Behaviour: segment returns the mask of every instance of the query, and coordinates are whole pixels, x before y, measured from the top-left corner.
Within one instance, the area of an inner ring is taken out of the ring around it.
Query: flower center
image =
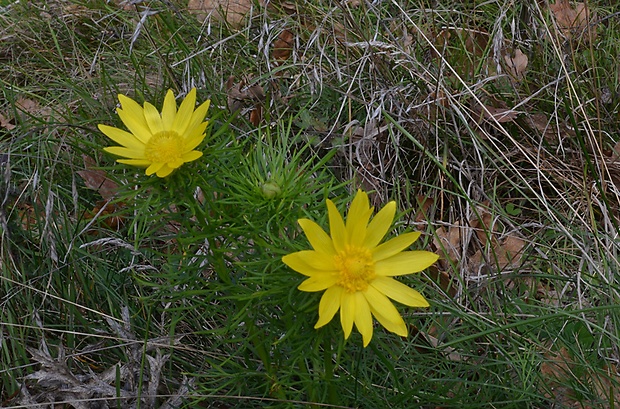
[[[162,131],[152,136],[148,141],[145,148],[145,156],[151,163],[168,163],[180,160],[183,153],[183,138],[180,137],[179,134],[173,131]]]
[[[335,255],[335,263],[340,275],[338,282],[336,284],[344,288],[347,292],[352,293],[359,291],[363,291],[367,289],[368,285],[375,277],[375,265],[370,251],[365,248],[346,246],[344,250]]]

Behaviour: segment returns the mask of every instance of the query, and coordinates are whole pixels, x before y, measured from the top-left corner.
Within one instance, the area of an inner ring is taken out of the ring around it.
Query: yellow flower
[[[203,152],[194,150],[203,140],[205,136],[205,130],[208,123],[204,119],[210,104],[208,100],[196,108],[196,89],[192,89],[180,105],[178,111],[173,93],[170,89],[166,94],[161,113],[152,104],[145,102],[143,107],[129,97],[122,95],[117,95],[122,106],[116,111],[129,132],[105,125],[97,125],[101,132],[122,146],[105,147],[105,151],[128,159],[117,159],[117,162],[146,168],[146,175],[155,174],[160,177],[165,177],[185,163],[193,161],[201,157]]]
[[[314,328],[319,328],[330,322],[338,310],[345,338],[349,337],[354,324],[362,335],[364,347],[368,346],[373,334],[372,315],[388,330],[402,336],[408,336],[407,328],[400,314],[388,298],[412,307],[429,307],[428,301],[419,293],[391,277],[419,272],[430,266],[438,259],[438,255],[427,251],[404,251],[421,236],[419,232],[405,233],[379,245],[390,228],[396,211],[395,201],[390,202],[370,221],[374,208],[370,208],[367,194],[359,189],[349,209],[346,223],[331,200],[327,200],[330,236],[317,223],[304,218],[298,221],[314,250],[305,250],[283,256],[283,262],[295,271],[309,277],[299,285],[298,290],[310,292],[324,291],[319,306],[319,319]]]

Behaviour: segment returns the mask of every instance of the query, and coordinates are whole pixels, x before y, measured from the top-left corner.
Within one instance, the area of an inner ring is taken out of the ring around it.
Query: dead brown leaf
[[[17,109],[25,113],[29,113],[34,115],[36,113],[40,110],[39,104],[35,101],[31,99],[19,97],[15,102]]]
[[[87,188],[95,190],[100,194],[103,199],[107,201],[113,199],[116,195],[119,187],[117,183],[109,179],[103,170],[95,169],[95,161],[90,157],[86,155],[82,156],[84,162],[85,170],[77,171],[84,181]]]
[[[114,230],[118,230],[124,223],[124,217],[116,214],[123,206],[123,203],[110,203],[111,200],[115,198],[118,191],[119,185],[115,182],[107,178],[106,174],[103,170],[95,169],[95,161],[87,155],[82,155],[85,169],[77,172],[84,181],[87,188],[97,191],[101,195],[102,200],[98,201],[93,209],[86,216],[89,220],[97,216],[102,217],[103,223]]]
[[[124,203],[110,203],[102,200],[97,202],[93,210],[86,214],[85,217],[88,220],[99,217],[103,224],[109,228],[118,231],[125,223],[126,218],[118,213],[124,208]]]
[[[477,217],[469,221],[470,226],[474,229],[480,245],[480,249],[475,252],[469,259],[469,263],[473,270],[478,271],[483,264],[489,264],[500,270],[510,267],[514,267],[518,266],[524,248],[527,243],[522,239],[513,235],[509,235],[501,239],[499,238],[494,220],[488,209],[489,203],[485,202],[482,206],[477,206]]]
[[[553,395],[545,391],[546,398],[550,399],[552,398],[563,407],[573,407],[568,405],[575,400],[573,392],[568,386],[563,385],[563,381],[569,379],[573,363],[566,348],[563,347],[557,352],[548,351],[544,356],[545,360],[540,367],[540,371],[543,376],[547,380]]]
[[[562,297],[560,292],[548,283],[544,283],[540,281],[532,284],[536,291],[535,298],[540,301],[540,303],[547,306],[560,307],[561,305],[561,299]]]
[[[249,122],[253,125],[257,127],[260,123],[262,119],[262,107],[261,105],[257,105],[250,111],[249,116]]]
[[[20,204],[18,212],[19,217],[21,226],[23,230],[28,231],[32,233],[39,230],[39,218],[34,207],[30,204],[24,203],[25,204]]]
[[[444,352],[447,356],[448,360],[455,362],[463,362],[469,360],[472,356],[466,356],[459,353],[455,348],[449,347],[442,347],[441,342],[438,338],[434,336],[429,333],[417,330],[417,335],[421,336],[426,340],[428,344],[432,346],[433,350],[437,351],[438,350]]]
[[[21,117],[28,116],[36,117],[44,121],[49,120],[52,116],[52,108],[44,106],[40,106],[38,102],[34,100],[27,98],[19,97],[15,102],[15,106],[19,112]]]
[[[558,122],[554,120],[549,120],[544,113],[535,113],[529,115],[526,119],[530,126],[537,131],[549,142],[553,142],[564,138],[576,136],[576,132],[567,126],[566,122]]]
[[[92,16],[92,11],[90,8],[77,4],[65,4],[61,7],[63,7],[63,12],[64,16],[62,17],[68,16],[82,18],[88,18]]]
[[[553,4],[549,4],[549,8],[555,18],[561,35],[568,39],[579,37],[586,32],[590,31],[592,36],[591,41],[596,37],[596,32],[593,30],[587,30],[590,23],[593,19],[585,3],[581,2],[575,3],[575,7],[571,6],[568,0],[557,0],[557,2]]]
[[[599,401],[596,405],[582,402],[579,393],[569,386],[575,384],[569,381],[576,377],[574,371],[578,364],[574,360],[566,347],[561,347],[559,351],[547,351],[544,355],[545,360],[540,367],[540,372],[546,380],[545,384],[549,389],[544,391],[546,398],[551,399],[559,406],[567,408],[573,408],[588,409],[601,408],[605,409],[614,407],[612,403],[620,401],[620,391],[617,387],[618,381],[618,372],[616,367],[605,367],[606,374],[586,372],[580,380],[583,384],[591,387]]]
[[[38,122],[50,122],[54,115],[54,112],[50,106],[41,106],[37,100],[23,97],[18,97],[14,103],[16,116],[14,112],[9,111],[4,114],[0,112],[0,129],[3,128],[10,130],[15,128],[19,122],[26,123],[32,121],[33,119]]]
[[[545,113],[536,113],[528,116],[527,120],[532,128],[537,130],[543,136],[545,140],[549,141],[553,141],[556,137],[556,133],[550,123]]]
[[[513,78],[518,79],[522,79],[527,68],[529,61],[527,55],[517,48],[513,53],[509,53],[504,55],[504,61],[507,67],[507,71]]]
[[[519,263],[524,249],[526,245],[526,241],[516,236],[506,236],[500,244],[501,252],[501,257],[499,261],[508,265],[509,263],[515,266]]]
[[[131,2],[129,2],[125,0],[113,0],[110,2],[117,6],[123,10],[133,10],[135,9],[135,5],[132,5]]]
[[[489,237],[494,241],[495,226],[493,222],[493,218],[488,208],[490,202],[486,201],[480,206],[476,206],[476,216],[469,221],[469,224],[473,230],[474,229],[477,237],[482,247],[486,247],[487,241]]]
[[[615,144],[615,145],[612,152],[611,159],[612,162],[616,162],[620,160],[620,141]]]
[[[448,271],[441,271],[437,266],[433,266],[427,270],[426,273],[449,297],[454,298],[458,295],[458,281],[454,279]]]
[[[518,266],[520,262],[523,250],[526,244],[524,240],[515,236],[508,236],[501,241],[492,240],[493,242],[491,249],[488,251],[479,250],[468,260],[473,271],[474,269],[478,270],[483,265],[488,264],[495,267],[500,271],[509,268],[513,268]],[[486,257],[482,255],[486,253]]]
[[[10,122],[12,120],[6,117],[1,113],[0,114],[0,128],[4,128],[8,130],[11,130],[15,128],[17,126]]]
[[[435,58],[443,57],[457,73],[459,76],[467,78],[473,76],[477,68],[480,64],[480,60],[484,57],[489,44],[490,37],[489,33],[483,30],[479,30],[455,28],[446,28],[435,35],[429,34],[434,46],[437,51],[431,50],[431,55]],[[483,71],[493,70],[494,65],[492,59],[487,57],[483,64]],[[463,46],[467,52],[463,53]]]
[[[283,11],[288,15],[293,15],[298,13],[299,11],[298,6],[299,6],[296,2],[288,1],[279,1],[278,0],[277,5],[278,10],[282,10]],[[270,2],[267,6],[274,6],[274,2]]]
[[[491,106],[486,105],[482,106],[477,104],[473,106],[473,110],[478,116],[477,118],[492,122],[496,121],[500,123],[505,123],[514,121],[518,115],[518,112],[512,109],[499,107],[498,108]]]
[[[434,244],[437,249],[440,253],[440,260],[449,260],[456,262],[460,260],[462,252],[461,245],[461,228],[458,223],[446,228],[442,226],[437,229],[433,238]]]
[[[217,21],[229,23],[233,28],[241,28],[246,17],[254,5],[254,0],[189,0],[188,5],[188,9],[191,13],[195,14],[198,20],[202,22],[211,16]],[[264,6],[264,0],[259,0],[260,6]]]
[[[229,110],[234,113],[249,108],[248,118],[253,125],[257,126],[262,119],[262,104],[265,99],[265,94],[263,88],[258,84],[252,83],[250,78],[243,79],[235,83],[235,76],[230,76],[227,81],[226,85],[227,91],[227,97]]]
[[[276,62],[279,65],[289,58],[292,52],[293,48],[293,43],[294,37],[293,33],[289,30],[285,29],[280,34],[273,44],[272,57]]]
[[[476,216],[464,224],[458,222],[446,228],[442,227],[438,228],[433,239],[437,251],[441,253],[440,264],[445,270],[449,268],[448,262],[457,263],[461,262],[464,256],[470,271],[479,272],[483,267],[487,269],[500,270],[517,267],[520,263],[526,244],[525,240],[515,235],[507,235],[501,238],[497,231],[492,214],[487,209],[488,203],[477,208]],[[468,240],[472,237],[472,229],[477,239],[477,245],[473,246],[474,241]]]
[[[265,94],[263,89],[260,85],[251,83],[251,78],[245,78],[235,83],[235,77],[231,75],[228,79],[226,84],[228,101],[228,105],[231,112],[234,112],[240,109],[248,102],[254,103],[255,102],[261,102],[265,100]]]
[[[431,208],[435,203],[434,198],[426,197],[427,196],[418,195],[416,198],[416,202],[418,203],[419,207],[414,217],[414,221],[417,223],[421,222],[425,220],[429,220],[429,212]]]

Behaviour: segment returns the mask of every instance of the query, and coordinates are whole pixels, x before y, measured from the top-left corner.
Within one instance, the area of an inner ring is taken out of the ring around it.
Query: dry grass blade
[[[134,407],[140,400],[140,406],[149,409],[160,407],[175,407],[190,395],[194,380],[184,378],[183,382],[175,392],[169,395],[165,401],[159,402],[163,368],[171,355],[160,352],[169,339],[151,339],[145,349],[137,340],[129,320],[129,310],[125,307],[122,314],[123,324],[111,319],[107,319],[108,324],[121,342],[118,348],[124,351],[127,362],[120,361],[106,369],[98,368],[94,369],[87,365],[84,369],[75,359],[81,355],[96,352],[98,347],[87,347],[82,352],[68,356],[62,343],[58,344],[55,357],[53,357],[46,341],[42,337],[39,349],[27,348],[33,361],[40,365],[39,369],[25,377],[26,383],[22,384],[19,398],[14,402],[18,405],[46,408],[52,407],[60,401],[76,409],[106,408],[119,406],[125,408]],[[141,366],[143,351],[155,351],[155,355],[146,354],[146,367]],[[140,389],[137,380],[142,377],[142,372],[146,373]],[[34,385],[27,381],[35,381]]]

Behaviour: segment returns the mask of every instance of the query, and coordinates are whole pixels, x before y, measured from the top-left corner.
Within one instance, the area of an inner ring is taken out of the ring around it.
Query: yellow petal
[[[347,217],[346,224],[346,228],[350,244],[352,245],[359,246],[363,244],[365,240],[367,225],[373,210],[369,205],[369,202],[367,194],[361,190],[358,190],[356,195],[351,204]]]
[[[199,151],[191,151],[182,155],[182,161],[185,163],[193,161],[203,156],[203,153]]]
[[[151,133],[154,135],[161,132],[165,130],[162,121],[159,111],[153,105],[148,102],[145,102],[143,111],[144,113],[144,117]]]
[[[314,327],[315,329],[323,326],[330,322],[340,307],[341,297],[343,288],[338,286],[334,286],[327,289],[323,295],[320,301],[319,308],[319,318],[317,322]]]
[[[144,150],[145,144],[138,140],[134,135],[130,133],[117,128],[105,125],[99,124],[98,126],[99,130],[111,139],[124,147],[131,149],[137,150],[141,149]]]
[[[355,297],[355,325],[358,330],[363,338],[363,346],[366,347],[369,343],[372,338],[373,332],[373,326],[371,312],[367,301],[364,296],[361,292],[354,293]]]
[[[380,245],[373,250],[373,259],[377,261],[385,259],[397,254],[404,250],[412,244],[418,239],[421,234],[420,232],[408,232],[400,235]]]
[[[350,224],[356,222],[356,217],[358,218],[362,215],[366,214],[368,209],[370,208],[369,201],[368,197],[366,193],[360,189],[358,189],[356,195],[353,200],[350,206],[346,224],[348,229]]]
[[[118,97],[121,104],[121,108],[117,109],[117,113],[124,124],[134,136],[142,142],[146,144],[152,135],[144,116],[144,109],[132,99],[121,94]]]
[[[408,334],[407,327],[404,321],[400,315],[398,316],[398,320],[395,322],[390,321],[389,319],[380,312],[372,307],[370,304],[370,308],[372,313],[379,323],[389,331],[401,336],[406,337]]]
[[[429,307],[429,304],[425,298],[417,291],[400,282],[389,277],[383,277],[379,276],[374,279],[370,285],[371,286],[388,297],[396,301],[411,307]]]
[[[343,329],[345,340],[350,336],[355,318],[356,299],[354,295],[349,293],[345,291],[342,291],[341,296],[341,305],[340,312],[341,324]]]
[[[164,101],[161,114],[161,117],[163,124],[165,130],[171,130],[175,119],[177,110],[176,109],[176,102],[172,90],[168,90],[166,95]]]
[[[161,178],[168,176],[168,175],[174,171],[174,169],[166,165],[164,165],[161,169],[156,172],[157,176]]]
[[[159,171],[166,165],[163,163],[158,162],[156,163],[151,163],[151,165],[145,170],[146,175],[151,175]]]
[[[131,149],[123,147],[115,146],[110,147],[105,147],[103,151],[119,156],[127,158],[136,159],[145,159],[144,154],[144,149],[138,150]]]
[[[407,251],[395,255],[389,258],[377,261],[375,265],[375,273],[380,276],[393,276],[404,275],[419,272],[427,268],[436,262],[439,256],[433,253],[426,251]]]
[[[208,125],[208,121],[204,121],[202,122],[198,122],[194,125],[190,127],[185,128],[187,129],[181,134],[182,133],[178,133],[184,137],[182,138],[188,139],[186,140],[192,139],[198,137],[202,137],[204,140],[204,134],[205,130]]]
[[[369,248],[375,248],[387,233],[391,226],[396,210],[396,203],[392,201],[384,206],[373,218],[368,226],[364,243],[364,247]]]
[[[151,163],[151,161],[146,159],[117,159],[116,162],[124,164],[128,164],[133,166],[144,167],[148,167]]]
[[[344,245],[348,243],[347,234],[343,218],[338,211],[335,205],[331,200],[327,199],[326,201],[328,212],[330,231],[331,238],[334,247],[337,252],[344,251]]]
[[[317,273],[329,271],[330,272],[336,272],[336,270],[333,257],[326,257],[321,253],[311,250],[305,250],[283,256],[282,261],[291,268],[296,271],[309,276]]]
[[[203,122],[204,120],[210,105],[210,100],[207,100],[197,108],[192,114],[186,129],[189,130],[194,128]]]
[[[368,222],[371,216],[374,211],[374,207],[372,207],[367,210],[366,214],[362,216],[363,223],[360,220],[360,223],[353,226],[349,232],[350,238],[349,243],[355,246],[362,247],[366,239],[367,233],[367,228]]]
[[[383,316],[389,321],[393,323],[399,322],[402,318],[398,311],[389,299],[382,293],[370,285],[366,290],[362,292],[368,303],[375,311],[380,311]]]
[[[185,151],[188,152],[194,150],[204,139],[205,135],[203,134],[193,138],[186,141],[185,140],[184,147]]]
[[[176,169],[178,168],[184,164],[184,162],[180,157],[179,159],[171,160],[164,164],[172,169]]]
[[[141,117],[143,118],[143,108],[133,99],[122,94],[119,94],[118,97],[122,109],[132,116]]]
[[[337,274],[321,272],[322,273],[314,274],[312,276],[301,283],[298,287],[299,291],[312,292],[322,291],[335,285],[338,280],[338,276]]]
[[[190,122],[192,115],[194,111],[196,98],[196,89],[192,88],[186,96],[180,106],[173,123],[172,127],[178,134],[183,135],[185,132]]]
[[[184,148],[188,150],[192,150],[198,146],[205,138],[205,130],[208,123],[204,123],[182,136],[186,139],[184,139]]]
[[[298,221],[312,247],[317,251],[325,255],[332,256],[336,254],[334,248],[331,238],[325,232],[318,224],[308,219],[299,219]]]

